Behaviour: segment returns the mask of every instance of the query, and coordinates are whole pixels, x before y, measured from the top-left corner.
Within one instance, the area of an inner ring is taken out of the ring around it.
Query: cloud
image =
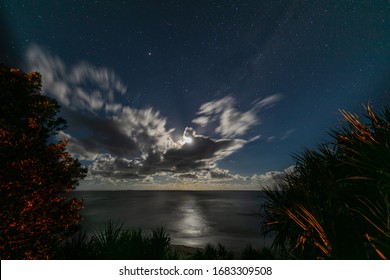
[[[171,133],[175,130],[173,129],[166,130],[166,119],[160,116],[159,112],[151,108],[141,109],[136,109],[126,106],[120,113],[116,114],[113,118],[117,124],[121,127],[125,134],[133,138],[138,144],[140,151],[144,154],[162,152],[173,147],[177,147],[177,144],[172,140]]]
[[[146,178],[158,174],[177,174],[171,178],[211,179],[232,178],[237,178],[232,175],[226,170],[219,169],[216,164],[220,160],[224,158],[242,147],[248,141],[244,140],[231,140],[223,139],[218,141],[202,135],[198,135],[190,128],[186,128],[184,134],[188,136],[188,131],[191,131],[193,139],[190,143],[179,142],[164,151],[160,150],[151,151],[138,158],[127,158],[116,156],[109,154],[99,154],[92,157],[93,153],[91,153],[81,149],[82,145],[77,146],[77,142],[71,142],[70,148],[75,149],[72,145],[76,145],[77,149],[87,157],[93,160],[90,170],[90,174],[95,176],[119,179],[123,179]]]
[[[270,171],[263,174],[255,174],[252,176],[250,178],[251,183],[254,184],[258,185],[260,187],[271,188],[276,188],[277,180],[279,180],[285,178],[286,174],[291,174],[296,169],[295,165],[292,165],[282,171]]]
[[[207,177],[211,179],[218,179],[222,181],[233,180],[244,180],[244,181],[248,178],[239,175],[237,174],[231,174],[229,170],[225,169],[218,168],[214,168],[214,169],[208,172]]]
[[[217,122],[218,124],[214,131],[223,137],[228,138],[232,138],[244,135],[252,127],[261,123],[258,115],[261,109],[271,107],[283,97],[279,94],[275,94],[254,102],[249,110],[244,112],[240,111],[235,108],[236,101],[233,97],[227,96],[221,99],[208,102],[202,105],[201,106],[197,113],[198,117],[193,120],[192,122],[202,127],[204,127],[213,122]]]
[[[31,69],[39,71],[42,75],[44,93],[58,100],[62,108],[61,112],[69,124],[69,133],[59,132],[57,139],[69,139],[68,151],[88,164],[89,179],[106,180],[137,180],[141,183],[153,183],[158,176],[176,180],[194,180],[212,182],[245,179],[238,175],[231,174],[229,170],[219,168],[217,164],[221,160],[236,152],[248,143],[259,138],[255,137],[248,140],[238,138],[259,122],[257,115],[258,110],[277,101],[276,97],[271,97],[255,102],[249,111],[241,112],[235,109],[235,99],[229,96],[203,104],[198,113],[199,117],[193,121],[202,126],[214,121],[219,122],[216,132],[222,136],[219,140],[198,133],[191,127],[185,127],[182,138],[175,141],[172,136],[173,128],[167,128],[167,120],[154,108],[133,108],[123,103],[126,87],[114,71],[107,68],[98,68],[86,62],[82,62],[70,68],[58,57],[53,55],[36,45],[32,45],[27,52],[27,60]]]
[[[82,133],[77,140],[74,136],[74,145],[77,145],[79,149],[82,149],[90,153],[109,153],[115,156],[128,156],[137,152],[138,148],[138,144],[135,138],[128,134],[117,120],[111,117],[98,116],[76,113],[68,114],[68,119],[74,130],[78,129]],[[75,152],[71,148],[70,152]]]
[[[38,70],[42,75],[44,93],[57,99],[62,107],[62,112],[69,123],[72,137],[67,137],[72,140],[69,148],[71,152],[79,154],[82,158],[91,159],[91,154],[108,153],[114,156],[124,157],[140,153],[146,153],[157,150],[161,151],[171,147],[174,143],[170,138],[171,130],[166,129],[166,119],[160,116],[159,112],[151,108],[135,109],[123,104],[118,101],[126,92],[126,87],[112,70],[105,68],[98,68],[86,62],[80,63],[68,69],[60,58],[52,55],[37,45],[32,45],[27,52],[27,60],[32,70]]]
[[[74,155],[76,155],[79,159],[86,160],[93,160],[95,159],[97,155],[96,151],[94,151],[88,147],[84,147],[83,143],[82,143],[77,139],[69,134],[66,133],[62,131],[59,131],[57,135],[57,139],[62,141],[67,140],[68,140],[67,150]]]
[[[282,141],[287,139],[295,130],[296,129],[291,129],[287,131],[282,135],[283,136],[279,139]]]
[[[205,170],[198,172],[194,172],[194,171],[186,173],[174,174],[173,177],[182,183],[198,183],[202,182],[208,184],[224,184],[228,182],[232,183],[236,181],[240,183],[248,179],[237,174],[232,174],[229,170],[216,167],[209,170]]]
[[[43,87],[46,93],[57,99],[61,105],[69,107],[73,110],[88,110],[92,112],[103,109],[109,110],[116,107],[121,105],[114,102],[115,94],[124,95],[126,92],[126,87],[116,75],[113,71],[107,68],[98,68],[86,62],[82,62],[69,69],[65,66],[64,62],[58,57],[50,54],[39,46],[34,44],[29,47],[27,51],[26,58],[30,66],[31,70],[38,70],[42,75]]]
[[[171,171],[180,172],[187,172],[196,169],[209,169],[218,161],[228,156],[242,147],[249,141],[240,139],[222,139],[216,140],[206,136],[201,135],[197,135],[193,129],[187,127],[184,132],[184,135],[191,135],[192,141],[189,143],[184,143],[181,147],[167,150],[163,157],[164,159],[163,164],[170,167]]]
[[[143,180],[142,182],[144,183],[151,184],[155,185],[156,184],[154,180],[153,176],[146,176]]]
[[[274,106],[276,102],[280,101],[281,100],[283,96],[280,94],[275,94],[270,96],[269,96],[263,99],[258,100],[254,102],[255,106],[255,107],[260,108],[270,108]]]
[[[290,135],[296,130],[294,129],[290,129],[286,131],[280,136],[280,135],[278,136],[274,135],[267,138],[267,142],[283,141],[290,137]]]
[[[89,168],[89,172],[93,175],[99,177],[117,179],[129,179],[142,178],[145,176],[139,176],[138,171],[141,165],[141,161],[137,159],[130,160],[125,158],[114,157],[109,154],[99,154],[93,162],[91,167]]]

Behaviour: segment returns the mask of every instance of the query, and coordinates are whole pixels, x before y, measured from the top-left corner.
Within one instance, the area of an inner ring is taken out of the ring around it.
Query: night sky
[[[257,189],[294,165],[292,154],[331,141],[328,131],[341,126],[340,108],[361,114],[369,100],[376,110],[390,101],[390,1],[175,1],[29,1],[5,0],[0,5],[1,42],[0,61],[28,72],[39,71],[43,77],[44,94],[57,99],[62,108],[61,113],[70,127],[58,135],[59,139],[70,139],[68,150],[89,168],[89,174],[80,189]]]

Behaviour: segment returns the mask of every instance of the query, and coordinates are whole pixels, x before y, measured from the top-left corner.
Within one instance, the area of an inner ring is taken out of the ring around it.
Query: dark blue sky
[[[69,129],[59,136],[70,138],[69,150],[90,167],[90,174],[86,184],[104,186],[157,188],[175,186],[256,188],[293,164],[292,154],[331,140],[327,131],[340,126],[340,108],[359,113],[370,99],[376,109],[390,100],[390,5],[388,1],[82,1],[13,1],[0,3],[2,32],[1,61],[21,68],[26,71],[39,70],[43,76],[45,94],[56,98],[62,106],[62,112],[69,123]]]

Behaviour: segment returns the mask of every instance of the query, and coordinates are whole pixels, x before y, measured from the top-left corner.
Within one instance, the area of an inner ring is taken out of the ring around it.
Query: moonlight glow
[[[192,137],[183,136],[183,138],[184,144],[188,144],[192,143]]]

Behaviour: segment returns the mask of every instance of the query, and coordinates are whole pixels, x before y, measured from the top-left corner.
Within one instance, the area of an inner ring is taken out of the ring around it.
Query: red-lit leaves
[[[0,209],[0,259],[46,259],[51,257],[52,251],[59,241],[73,233],[80,220],[79,211],[82,206],[82,201],[67,198],[66,194],[74,189],[80,179],[84,177],[86,171],[81,167],[79,162],[71,157],[66,151],[66,142],[53,143],[52,136],[59,130],[63,129],[66,125],[64,120],[56,116],[60,108],[56,101],[45,96],[41,95],[41,76],[37,73],[26,74],[19,70],[0,65]]]

